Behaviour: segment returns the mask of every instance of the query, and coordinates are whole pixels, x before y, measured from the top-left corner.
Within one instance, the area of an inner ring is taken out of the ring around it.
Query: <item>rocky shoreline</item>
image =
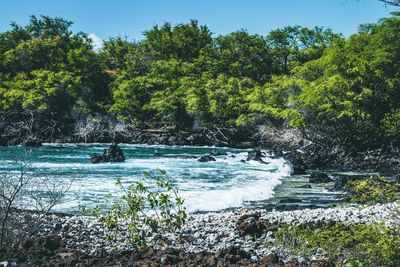
[[[36,213],[26,212],[19,212],[17,220],[21,224],[17,229],[21,234],[29,229],[33,222],[38,223],[42,226],[30,237],[26,238],[7,249],[0,250],[0,262],[6,261],[10,264],[15,263],[19,266],[150,266],[307,266],[333,266],[329,259],[322,253],[306,258],[291,254],[287,249],[277,246],[267,246],[274,242],[274,232],[279,224],[287,224],[294,225],[345,222],[353,224],[358,223],[383,223],[388,227],[395,227],[400,215],[400,203],[393,203],[362,207],[343,207],[323,209],[308,209],[289,211],[267,211],[262,209],[254,210],[238,209],[230,211],[212,212],[201,214],[190,214],[185,225],[178,232],[171,234],[155,233],[151,235],[152,246],[135,251],[128,243],[126,236],[122,235],[112,242],[108,240],[103,226],[94,217],[62,214],[41,215]]]

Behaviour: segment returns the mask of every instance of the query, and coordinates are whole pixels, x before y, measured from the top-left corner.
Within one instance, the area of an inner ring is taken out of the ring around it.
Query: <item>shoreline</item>
[[[36,250],[31,247],[24,249],[24,245],[29,238],[14,246],[14,253],[20,254],[13,257],[13,247],[6,254],[9,261],[17,262],[18,266],[35,266],[33,259],[37,257],[51,261],[52,263],[62,263],[68,261],[63,255],[69,255],[71,260],[79,255],[86,255],[87,259],[100,259],[111,261],[109,263],[111,266],[123,266],[123,265],[117,265],[118,261],[122,262],[133,257],[135,261],[149,260],[150,262],[162,264],[165,255],[176,255],[173,257],[176,261],[175,263],[184,262],[182,266],[189,263],[195,264],[193,255],[204,255],[205,259],[197,259],[197,263],[205,263],[205,260],[215,259],[221,253],[225,255],[235,254],[237,261],[230,264],[233,266],[272,266],[272,265],[263,265],[267,258],[273,258],[276,266],[291,266],[286,264],[291,261],[297,261],[301,266],[309,266],[313,261],[329,262],[324,255],[314,255],[316,257],[305,259],[297,255],[292,254],[286,249],[278,246],[268,247],[266,244],[271,243],[274,239],[273,235],[278,225],[287,223],[288,225],[319,224],[330,224],[335,222],[347,222],[354,225],[355,223],[366,223],[367,224],[383,222],[387,227],[393,227],[400,213],[400,203],[396,202],[374,206],[336,207],[337,208],[302,209],[293,211],[266,211],[262,209],[250,210],[241,208],[230,211],[209,212],[203,214],[190,213],[182,229],[172,234],[153,233],[150,239],[154,241],[154,245],[145,249],[146,253],[137,259],[136,253],[123,236],[119,236],[112,244],[107,240],[103,226],[94,217],[55,213],[43,216],[37,213],[19,211],[17,220],[21,223],[20,232],[34,222],[40,223],[41,227],[32,238],[57,239],[60,244],[47,256],[37,252]],[[22,257],[29,261],[25,264],[18,261],[18,257]],[[178,254],[186,255],[183,259],[175,259],[174,257]],[[115,252],[119,260],[115,260]],[[328,265],[316,265],[316,266],[328,266]],[[0,260],[6,258],[4,255]],[[114,257],[106,258],[111,255]],[[31,255],[34,251],[35,255]]]

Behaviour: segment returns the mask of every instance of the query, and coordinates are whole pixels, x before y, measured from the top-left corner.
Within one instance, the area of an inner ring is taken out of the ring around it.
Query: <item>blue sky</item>
[[[340,32],[347,36],[357,31],[357,25],[369,22],[375,22],[380,18],[387,17],[395,8],[386,6],[377,0],[239,0],[141,0],[1,0],[0,5],[0,32],[9,29],[10,20],[22,25],[27,23],[30,15],[41,15],[58,16],[74,22],[73,30],[89,33],[102,39],[106,39],[113,36],[126,36],[131,40],[141,40],[143,31],[150,29],[153,25],[165,22],[178,23],[186,22],[191,19],[196,19],[202,24],[206,24],[215,35],[228,33],[241,29],[245,29],[252,33],[264,35],[272,29],[288,25],[315,26],[324,26],[332,28],[336,32]]]

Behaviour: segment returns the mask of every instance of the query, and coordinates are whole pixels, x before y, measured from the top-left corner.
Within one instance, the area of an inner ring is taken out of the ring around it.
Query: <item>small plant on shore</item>
[[[354,225],[343,223],[338,223],[332,226],[308,226],[304,225],[298,226],[293,225],[289,226],[282,226],[276,233],[276,243],[288,248],[293,252],[302,255],[314,255],[317,251],[321,249],[326,252],[326,256],[335,261],[338,266],[394,266],[400,266],[400,237],[399,233],[380,224],[358,224]]]
[[[146,245],[151,234],[155,232],[172,232],[180,229],[185,222],[187,215],[186,210],[183,205],[184,201],[178,194],[178,190],[173,186],[171,181],[164,170],[159,170],[159,174],[156,175],[151,172],[144,172],[144,178],[131,184],[126,186],[118,179],[116,183],[117,187],[123,191],[123,195],[111,203],[111,207],[107,210],[103,210],[98,206],[94,208],[82,208],[86,213],[88,212],[95,216],[110,232],[108,236],[110,240],[127,231],[130,242],[134,247],[138,247]],[[155,187],[150,187],[148,183],[152,181],[155,182]]]
[[[365,204],[385,203],[392,202],[400,198],[400,185],[392,182],[385,178],[380,176],[372,176],[367,179],[351,181],[346,185],[345,189],[351,197],[351,201],[356,203]]]

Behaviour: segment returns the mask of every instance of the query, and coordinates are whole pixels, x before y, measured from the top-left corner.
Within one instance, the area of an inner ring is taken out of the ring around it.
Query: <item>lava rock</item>
[[[270,253],[266,255],[260,260],[260,266],[270,266],[279,263],[279,257],[274,253]]]
[[[260,149],[254,149],[253,151],[249,152],[248,151],[247,161],[251,161],[252,160],[257,161],[261,163],[268,164],[268,162],[265,162],[262,158],[266,156]]]
[[[332,180],[326,173],[322,172],[312,172],[309,178],[309,182],[312,183],[327,183],[332,182]]]
[[[201,157],[197,160],[200,162],[205,162],[216,161],[216,160],[213,156],[207,155],[205,155]]]
[[[301,175],[305,174],[308,167],[304,160],[303,159],[300,153],[296,152],[291,152],[284,156],[286,160],[290,162],[290,165],[293,171],[292,174],[295,175]]]
[[[97,153],[93,154],[90,156],[91,160],[92,163],[96,163],[115,162],[124,162],[126,158],[122,150],[117,144],[118,143],[113,143],[109,148],[104,150],[102,154]]]
[[[39,139],[35,137],[27,137],[21,144],[22,146],[29,147],[41,147],[42,145],[42,140]]]

